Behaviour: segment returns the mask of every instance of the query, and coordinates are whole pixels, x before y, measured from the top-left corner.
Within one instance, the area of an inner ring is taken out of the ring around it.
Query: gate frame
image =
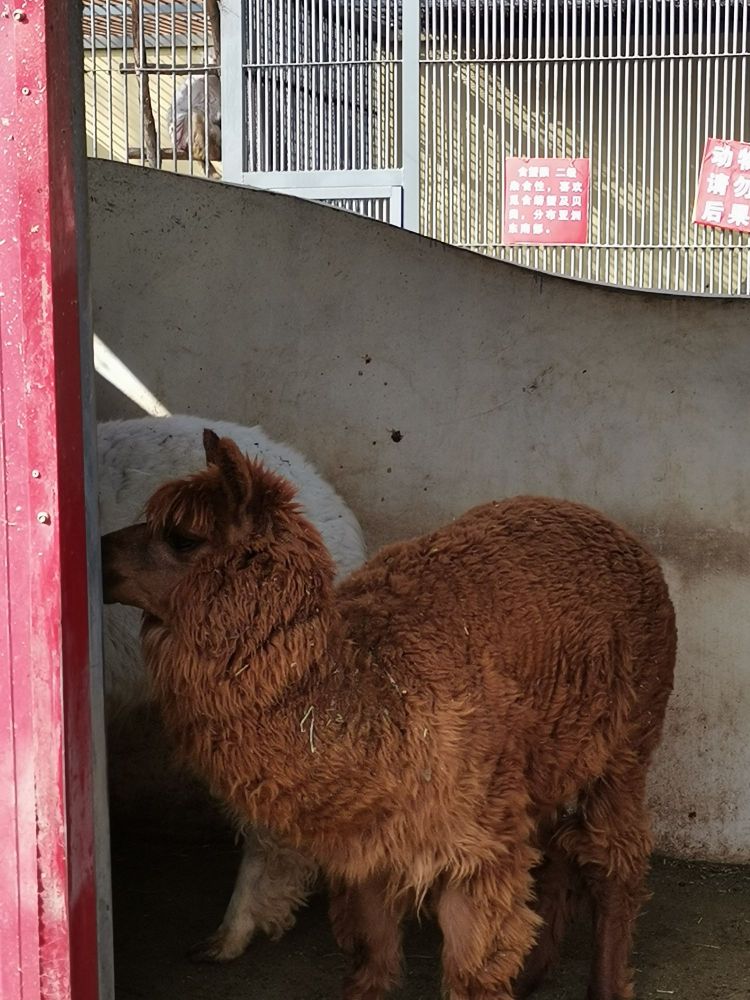
[[[346,187],[317,187],[307,188],[298,186],[287,188],[269,188],[272,192],[314,201],[372,199],[383,199],[389,201],[389,216],[387,220],[379,220],[398,227],[403,227],[403,188],[399,186],[368,187],[357,185]],[[350,211],[354,214],[360,214],[337,206],[330,206],[345,211]]]
[[[244,56],[247,51],[246,38],[247,12],[250,0],[222,0],[222,60],[221,64],[222,102],[222,177],[226,182],[279,192],[318,201],[342,196],[330,191],[347,189],[347,198],[373,198],[370,188],[402,188],[401,221],[396,224],[419,233],[420,199],[420,130],[419,125],[421,13],[420,0],[402,0],[401,69],[400,111],[402,166],[394,169],[333,170],[323,171],[251,171],[246,170],[249,122],[245,88]]]
[[[109,870],[100,673],[94,672],[101,601],[95,516],[95,471],[86,457],[95,438],[88,305],[82,67],[81,5],[53,0],[21,0],[13,12],[6,4],[0,22],[0,342],[0,606],[0,805],[0,994],[4,1000],[108,1000],[112,996]]]

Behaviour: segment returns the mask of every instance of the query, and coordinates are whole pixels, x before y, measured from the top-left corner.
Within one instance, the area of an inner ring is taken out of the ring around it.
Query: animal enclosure
[[[743,412],[748,390],[747,304],[629,295],[547,279],[304,201],[99,162],[91,164],[91,287],[81,118],[73,104],[80,61],[70,4],[28,0],[0,18],[0,164],[0,292],[2,429],[0,436],[4,616],[0,660],[4,846],[0,887],[0,990],[4,1000],[109,1000],[113,994],[110,955],[111,919],[99,631],[100,596],[89,290],[93,292],[98,341],[110,350],[109,374],[128,375],[172,411],[220,412],[251,427],[259,417],[311,455],[362,516],[373,546],[448,521],[478,498],[528,491],[578,496],[631,526],[659,554],[684,623],[678,686],[650,792],[661,847],[691,857],[748,860],[747,649],[748,491]],[[194,921],[201,934],[225,872],[219,851],[150,849],[134,838],[118,856],[118,998],[179,996],[189,1000],[248,994],[274,1000],[329,1000],[341,975],[318,908],[308,916],[300,937],[278,947],[262,942],[248,961],[230,969],[195,969],[183,959]],[[686,864],[657,866],[658,903],[645,924],[641,985],[658,995],[680,991],[697,1000],[748,994],[745,873]],[[190,54],[187,103],[173,92],[172,168],[214,170],[218,123],[211,112],[211,79],[219,79],[206,42]],[[125,157],[162,159],[156,118],[132,139],[124,135]],[[96,401],[101,415],[124,415],[133,399],[99,381]],[[304,752],[318,747],[309,704],[290,728]],[[438,989],[417,972],[407,988],[409,998]],[[149,70],[140,46],[127,74],[143,81]],[[554,989],[583,990],[574,964]],[[178,108],[189,128],[184,161],[177,124]],[[670,967],[662,945],[670,933],[675,949]],[[206,247],[214,262],[213,281],[206,281]],[[348,188],[334,202],[355,209]],[[452,943],[462,959],[469,950],[458,936]],[[386,681],[393,705],[404,695]],[[390,211],[392,191],[376,211]]]

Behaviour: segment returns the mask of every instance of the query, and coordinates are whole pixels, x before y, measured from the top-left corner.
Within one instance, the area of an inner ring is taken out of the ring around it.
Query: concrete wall
[[[326,473],[359,514],[372,546],[437,525],[477,501],[522,492],[562,495],[595,505],[638,532],[664,559],[678,610],[680,645],[677,685],[652,786],[660,848],[686,856],[750,860],[750,615],[748,609],[750,566],[750,466],[747,449],[750,407],[750,302],[668,298],[614,291],[541,276],[315,205],[281,197],[95,161],[90,171],[95,331],[170,410],[257,423],[299,447]],[[135,408],[104,383],[98,397],[101,417],[134,414]]]

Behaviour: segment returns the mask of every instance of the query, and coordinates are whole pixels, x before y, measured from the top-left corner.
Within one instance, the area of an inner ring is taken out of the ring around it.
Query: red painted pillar
[[[88,676],[88,627],[75,191],[80,159],[72,135],[71,79],[78,72],[75,0],[0,0],[0,509],[0,997],[4,1000],[94,1000],[98,997],[90,719]]]

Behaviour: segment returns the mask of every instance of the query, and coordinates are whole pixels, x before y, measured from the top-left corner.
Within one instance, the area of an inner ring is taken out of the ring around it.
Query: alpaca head
[[[301,514],[294,500],[294,489],[287,481],[242,454],[234,442],[206,429],[204,439],[207,467],[194,475],[164,484],[147,502],[146,521],[103,536],[102,553],[105,602],[135,605],[146,613],[146,621],[156,621],[195,652],[213,659],[229,660],[241,646],[244,650],[261,647],[279,630],[313,617],[330,603],[334,570],[332,560],[317,532]]]

